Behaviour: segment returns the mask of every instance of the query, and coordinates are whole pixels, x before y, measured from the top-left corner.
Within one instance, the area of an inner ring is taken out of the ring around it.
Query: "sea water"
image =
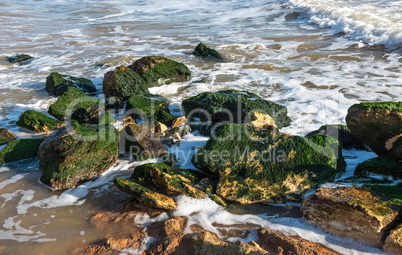
[[[161,1],[95,0],[18,1],[5,0],[0,3],[0,127],[8,128],[20,137],[40,137],[16,126],[19,115],[28,108],[46,113],[48,106],[57,99],[44,90],[46,77],[53,72],[91,78],[101,94],[103,74],[120,65],[127,65],[144,56],[162,55],[186,64],[192,72],[191,81],[173,84],[151,89],[151,93],[157,93],[169,98],[173,108],[179,108],[181,101],[202,92],[229,89],[245,90],[256,93],[264,98],[286,106],[293,123],[280,131],[296,135],[303,135],[325,124],[344,124],[348,108],[355,103],[370,101],[402,101],[402,1],[325,0],[285,0],[281,1],[243,0],[236,1],[216,0]],[[91,243],[105,237],[90,225],[88,219],[97,212],[109,209],[129,196],[114,188],[112,178],[129,176],[138,163],[123,159],[97,179],[67,191],[53,191],[39,182],[40,174],[38,159],[34,158],[5,165],[0,168],[0,254],[49,254],[53,253],[68,254],[74,247]],[[287,204],[280,207],[269,206],[254,210],[227,211],[208,199],[196,200],[185,197],[176,197],[179,207],[172,215],[191,216],[189,222],[203,227],[230,241],[255,239],[255,232],[246,232],[247,228],[266,227],[322,243],[344,254],[381,254],[380,250],[326,234],[301,219],[297,204]],[[169,149],[173,152],[182,152],[181,167],[194,168],[188,159],[207,141],[207,137],[191,134],[179,145]],[[216,49],[226,58],[223,62],[199,59],[191,54],[200,41]],[[349,164],[344,177],[353,175],[355,165],[376,155],[360,151],[343,151]],[[25,64],[10,64],[4,57],[20,53],[30,54],[36,58]],[[242,235],[226,234],[237,228],[246,233]],[[143,218],[136,223],[145,226],[148,219]],[[142,249],[154,239],[147,237]]]

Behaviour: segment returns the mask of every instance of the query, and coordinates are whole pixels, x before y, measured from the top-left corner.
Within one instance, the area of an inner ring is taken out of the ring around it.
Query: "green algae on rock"
[[[60,96],[61,95],[70,87],[74,87],[83,91],[83,92],[92,93],[96,92],[97,90],[95,86],[92,82],[91,80],[85,78],[81,78],[68,75],[63,75],[56,72],[52,72],[46,79],[46,90],[49,94],[54,95]]]
[[[12,133],[12,132],[5,128],[0,128],[0,146],[6,144],[11,141],[16,139],[17,138],[15,134]]]
[[[319,184],[332,180],[341,175],[345,168],[346,164],[343,158],[339,141],[332,137],[316,135],[308,139],[279,133],[274,133],[267,130],[262,130],[243,124],[229,124],[222,127],[216,132],[215,137],[211,138],[204,147],[199,150],[192,159],[193,164],[199,169],[209,171],[220,176],[216,193],[228,201],[246,204],[261,202],[301,201],[304,193]]]
[[[332,125],[326,125],[322,126],[317,130],[313,131],[306,135],[307,138],[313,135],[318,134],[326,135],[328,136],[332,136],[338,139],[342,144],[344,149],[348,149],[367,150],[365,151],[370,150],[367,145],[366,145],[354,135],[346,125],[334,124]]]
[[[223,60],[223,59],[219,52],[206,46],[205,44],[201,43],[199,43],[193,52],[193,55],[198,56],[204,58],[208,57],[212,57]]]
[[[149,87],[153,87],[160,86],[168,84],[175,82],[182,82],[190,80],[191,73],[189,69],[185,64],[177,62],[173,60],[160,56],[147,56],[149,57],[144,57],[135,61],[132,65],[128,66],[130,68],[140,75],[144,80],[148,88]]]
[[[69,87],[54,104],[50,105],[49,110],[48,108],[48,113],[56,118],[56,119],[61,120],[69,119],[73,114],[77,110],[81,108],[88,112],[95,108],[104,109],[103,104],[100,99],[86,95],[83,91],[73,87]]]
[[[356,104],[350,107],[346,119],[347,125],[354,134],[371,148],[376,154],[388,156],[398,160],[402,160],[402,102],[379,102],[377,103],[364,103]]]
[[[27,54],[20,54],[18,55],[17,55],[6,57],[6,60],[11,63],[18,63],[25,62],[29,60],[33,59],[33,57]]]
[[[103,82],[103,92],[106,98],[113,97],[123,98],[123,100],[127,100],[131,96],[139,94],[149,94],[149,91],[145,82],[142,77],[131,69],[125,66],[118,66],[114,71],[110,71],[105,74]]]
[[[38,149],[40,145],[43,141],[43,139],[21,139],[17,140],[13,140],[8,143],[7,144],[1,151],[0,149],[0,165],[3,164],[10,162],[29,158],[36,157],[38,152]]]
[[[119,189],[129,194],[133,195],[136,200],[149,206],[154,208],[168,210],[173,210],[177,208],[177,204],[172,198],[151,190],[135,182],[125,179],[120,178],[116,178],[113,182]]]
[[[80,125],[77,121],[73,120],[69,126],[60,129],[53,133],[41,144],[38,154],[40,162],[40,168],[42,172],[41,181],[55,189],[66,189],[75,187],[80,183],[88,180],[101,174],[116,162],[118,153],[119,132],[111,125]]]
[[[390,176],[398,178],[402,178],[402,164],[391,158],[386,156],[380,156],[363,162],[358,165],[355,170],[355,175],[362,177],[369,177],[372,175],[379,175],[385,178]]]
[[[391,253],[398,254],[402,254],[402,223],[392,230],[386,239],[385,242],[384,250]]]
[[[285,107],[264,99],[257,95],[246,91],[228,90],[224,90],[212,93],[208,92],[202,93],[183,101],[182,104],[187,118],[191,121],[195,118],[199,118],[203,122],[207,122],[211,121],[214,123],[224,122],[237,123],[247,123],[253,120],[252,114],[257,111],[257,112],[270,115],[278,128],[289,126],[292,120],[287,115],[287,108]]]
[[[51,132],[55,130],[65,126],[65,124],[59,121],[34,110],[28,110],[21,114],[16,124],[20,127],[28,129],[38,133],[49,132]]]
[[[89,109],[89,113],[86,108],[79,108],[73,112],[72,116],[71,114],[71,119],[75,120],[82,124],[95,124],[99,125],[112,124],[116,122],[116,120],[112,114],[109,111],[103,112],[104,111],[97,106],[99,105],[94,105],[93,107]]]
[[[139,95],[134,95],[129,98],[126,105],[126,112],[130,112],[131,108],[134,111],[136,116],[139,115],[139,116],[144,115],[148,118],[155,114],[159,109],[167,109],[169,104],[169,103],[168,99],[164,97],[159,95],[147,94],[137,94]]]

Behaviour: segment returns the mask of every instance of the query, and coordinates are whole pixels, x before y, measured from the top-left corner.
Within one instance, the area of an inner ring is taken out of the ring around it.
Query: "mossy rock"
[[[355,175],[362,177],[368,177],[372,175],[378,175],[382,176],[387,177],[391,176],[397,178],[402,178],[402,164],[393,159],[389,157],[384,156],[380,156],[363,162],[358,165],[355,170]]]
[[[218,59],[223,60],[223,59],[219,52],[206,46],[205,44],[201,43],[199,43],[193,52],[194,55],[197,56],[204,58],[211,57]]]
[[[139,184],[129,180],[120,178],[116,178],[113,182],[119,189],[133,196],[136,200],[149,206],[154,208],[166,210],[173,210],[177,208],[176,202],[171,198],[142,186]]]
[[[144,57],[135,61],[132,65],[128,66],[130,68],[140,75],[144,80],[148,88],[149,87],[153,87],[160,86],[168,84],[175,82],[182,82],[190,80],[191,73],[189,69],[186,65],[161,56],[147,56],[149,57]]]
[[[104,112],[99,107],[95,106],[93,108],[89,109],[89,113],[85,108],[79,108],[75,110],[71,117],[71,119],[75,120],[82,124],[95,124],[99,125],[112,124],[116,122],[116,120],[112,114],[108,111]]]
[[[178,161],[179,163],[179,159],[177,157],[174,153],[170,153],[163,155],[161,159],[163,163],[164,163],[169,166],[174,166]]]
[[[177,118],[176,117],[168,112],[168,109],[158,109],[155,113],[151,118],[151,122],[153,120],[156,125],[159,121],[167,126],[171,126],[173,121]]]
[[[287,108],[285,107],[264,99],[257,95],[246,91],[228,90],[224,90],[213,93],[206,92],[190,98],[183,101],[182,104],[187,117],[191,121],[198,117],[202,122],[208,122],[207,114],[210,116],[213,123],[225,122],[238,123],[247,123],[253,120],[251,118],[253,112],[257,111],[261,113],[270,115],[275,122],[278,128],[289,126],[292,120],[287,115]],[[197,127],[192,126],[193,129],[197,129]],[[229,118],[230,114],[233,118]]]
[[[33,59],[33,57],[29,55],[25,54],[21,54],[17,55],[6,57],[6,60],[11,63],[18,63],[25,62],[29,60]]]
[[[0,165],[3,164],[10,162],[29,158],[36,157],[38,152],[38,149],[40,145],[43,141],[43,139],[18,139],[20,140],[15,140],[11,141],[1,150],[0,151]]]
[[[402,160],[402,102],[379,102],[377,103],[362,103],[351,106],[348,110],[348,115],[346,116],[346,120],[348,127],[356,136],[366,144],[377,154],[391,157],[397,160]]]
[[[317,185],[334,179],[343,173],[346,165],[342,154],[340,142],[336,138],[314,134],[310,139],[262,130],[243,124],[228,124],[219,129],[213,138],[209,140],[205,146],[198,151],[192,159],[193,164],[198,168],[219,175],[219,182],[217,190],[217,194],[229,201],[247,204],[261,202],[270,202],[301,201],[304,193]]]
[[[28,129],[38,133],[49,132],[51,132],[55,130],[65,126],[65,124],[57,120],[47,116],[39,112],[32,110],[28,110],[21,114],[16,124],[20,127]]]
[[[95,108],[99,109],[103,109],[104,105],[100,99],[86,95],[83,91],[73,87],[69,87],[56,102],[49,106],[48,113],[53,116],[59,120],[68,120],[72,115],[75,111],[81,108],[87,112],[89,112]]]
[[[126,100],[130,97],[134,95],[141,94],[148,94],[150,93],[147,87],[147,85],[143,79],[140,75],[129,68],[124,66],[120,66],[113,71],[108,72],[104,75],[103,86],[103,92],[106,98],[113,97],[117,97]]]
[[[211,194],[210,197],[211,201],[212,200],[219,205],[224,207],[228,207],[228,203],[221,197],[215,194]]]
[[[313,135],[318,134],[330,136],[332,136],[338,139],[342,144],[344,149],[354,149],[361,150],[370,151],[370,150],[367,145],[366,145],[354,135],[346,125],[334,124],[332,125],[326,125],[322,126],[317,130],[313,131],[306,135],[307,138]]]
[[[16,139],[17,137],[12,132],[5,128],[0,128],[0,146],[6,144],[11,141]]]
[[[71,125],[58,130],[50,135],[43,143],[40,147],[38,154],[40,162],[40,168],[42,172],[41,181],[55,189],[66,189],[75,187],[81,183],[101,174],[116,162],[118,153],[119,132],[111,125],[82,125],[73,120]]]
[[[140,116],[144,115],[148,118],[155,114],[155,112],[159,110],[160,109],[168,109],[169,102],[167,98],[164,97],[159,95],[147,94],[137,94],[139,95],[134,95],[129,98],[126,105],[126,112],[130,112],[132,108],[135,112],[134,116]]]
[[[91,80],[84,78],[71,76],[69,75],[63,75],[56,72],[52,72],[46,79],[46,91],[50,94],[59,96],[66,92],[69,87],[74,87],[88,93],[95,93],[97,90],[95,86]]]

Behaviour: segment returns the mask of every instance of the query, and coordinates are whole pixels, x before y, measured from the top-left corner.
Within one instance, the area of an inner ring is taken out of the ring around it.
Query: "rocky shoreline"
[[[225,208],[235,204],[275,203],[298,202],[305,220],[329,233],[362,242],[395,254],[402,254],[402,102],[361,103],[351,106],[345,118],[347,125],[327,125],[302,137],[281,133],[280,129],[291,124],[285,107],[246,91],[226,90],[196,95],[182,102],[183,115],[179,118],[170,112],[169,99],[149,93],[149,88],[189,80],[192,73],[186,65],[160,56],[149,56],[137,60],[128,66],[121,66],[105,74],[102,87],[106,102],[93,96],[97,89],[88,79],[53,73],[46,78],[46,90],[51,95],[60,96],[47,112],[54,118],[32,110],[23,113],[16,124],[22,128],[44,134],[44,139],[18,139],[5,128],[0,131],[0,143],[7,144],[0,152],[0,164],[38,156],[42,173],[41,181],[57,191],[72,188],[100,175],[115,163],[124,150],[134,161],[158,159],[160,163],[149,163],[137,166],[129,179],[117,178],[113,181],[116,187],[133,197],[114,211],[100,213],[91,219],[91,223],[105,232],[105,239],[96,244],[77,248],[76,254],[118,254],[135,250],[150,254],[339,254],[330,249],[298,237],[292,237],[267,229],[258,229],[258,240],[232,243],[221,241],[217,235],[200,228],[189,230],[186,217],[175,217],[158,222],[145,229],[129,228],[136,214],[142,214],[154,217],[178,208],[174,196],[183,195],[198,199],[209,198]],[[206,145],[190,159],[198,170],[177,168],[177,155],[169,154],[168,147],[180,142],[183,137],[194,131],[210,137]],[[336,181],[344,173],[346,164],[342,154],[342,149],[371,150],[379,156],[359,164],[353,177]],[[200,43],[192,54],[218,61],[225,61],[219,53]],[[107,233],[109,224],[121,224],[122,233]],[[150,236],[157,238],[147,247],[141,247],[142,240]],[[305,195],[318,188],[311,196]]]

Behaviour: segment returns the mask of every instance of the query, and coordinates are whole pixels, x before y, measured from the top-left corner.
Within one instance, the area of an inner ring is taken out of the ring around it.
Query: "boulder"
[[[0,146],[6,144],[11,141],[16,139],[17,137],[12,132],[5,128],[0,128]]]
[[[386,239],[385,242],[384,250],[391,253],[398,254],[402,255],[402,224],[399,224],[396,228],[392,230]]]
[[[304,219],[328,232],[338,236],[350,238],[359,241],[364,242],[375,247],[382,248],[384,240],[391,227],[395,226],[395,221],[398,221],[398,210],[390,205],[396,202],[390,202],[377,195],[375,195],[390,189],[390,187],[379,186],[375,186],[371,188],[339,186],[335,188],[320,188],[315,193],[304,200],[302,204],[301,209]],[[401,196],[402,186],[391,188],[397,190]],[[390,192],[386,191],[386,194],[393,196]]]
[[[212,57],[218,59],[223,60],[222,56],[215,50],[208,47],[204,44],[203,43],[199,43],[193,52],[193,55],[198,56],[203,58]]]
[[[291,254],[306,254],[313,255],[317,254],[324,255],[340,255],[339,253],[332,250],[320,244],[314,243],[297,236],[287,236],[279,232],[266,229],[258,229],[258,243],[262,249],[266,250],[270,254],[286,255]]]
[[[118,149],[119,135],[116,129],[111,125],[81,125],[76,121],[73,120],[69,126],[60,129],[53,133],[41,144],[38,154],[40,162],[40,168],[42,172],[41,181],[55,189],[67,189],[75,187],[82,182],[86,181],[101,174],[116,162],[118,154]]]
[[[80,112],[86,111],[86,113],[90,112],[95,109],[104,109],[103,104],[100,99],[86,95],[83,91],[73,87],[69,87],[56,102],[51,105],[48,110],[48,113],[54,117],[59,120],[68,120],[74,113],[76,111],[80,108]]]
[[[119,66],[113,71],[107,72],[104,76],[103,85],[103,92],[106,98],[113,97],[123,98],[123,100],[127,100],[131,96],[139,94],[149,94],[149,89],[148,91],[147,85],[140,75],[129,68],[125,66]]]
[[[65,124],[57,120],[47,116],[39,112],[32,110],[28,110],[21,114],[16,124],[20,127],[31,130],[38,133],[49,132],[51,132],[55,130],[65,126]]]
[[[306,135],[307,138],[313,135],[318,134],[330,136],[332,136],[338,139],[342,144],[344,149],[352,149],[370,151],[370,150],[367,145],[366,145],[354,135],[346,125],[337,125],[333,124],[335,125],[326,125],[322,126],[317,130],[313,131]]]
[[[290,125],[291,120],[287,115],[287,108],[267,100],[263,99],[257,95],[246,91],[225,90],[213,93],[209,92],[202,93],[198,95],[185,100],[182,103],[183,108],[187,117],[192,123],[192,128],[198,130],[201,123],[195,123],[197,118],[201,122],[207,125],[211,125],[222,122],[225,123],[250,123],[256,120],[255,113],[271,116],[276,126],[280,128]]]
[[[119,189],[125,192],[134,196],[138,201],[147,205],[154,208],[168,210],[173,210],[177,208],[177,204],[173,199],[169,197],[144,187],[139,184],[129,180],[120,178],[116,178],[113,182]]]
[[[190,80],[191,73],[188,67],[182,63],[177,62],[161,56],[147,56],[149,57],[144,57],[135,61],[132,65],[128,66],[130,68],[140,75],[144,80],[147,87],[152,87],[159,86],[176,82],[182,82]]]
[[[363,177],[380,176],[384,178],[392,177],[402,179],[402,164],[391,158],[386,156],[380,156],[363,162],[358,165],[355,170],[355,176]]]
[[[229,124],[220,128],[207,144],[196,153],[192,159],[193,164],[198,168],[219,175],[219,181],[216,193],[228,201],[246,204],[266,202],[301,201],[305,192],[317,185],[336,178],[342,174],[345,168],[346,164],[343,158],[339,141],[332,137],[314,135],[310,139],[278,133],[274,133],[267,130],[259,129],[243,124]]]
[[[173,119],[172,126],[171,124],[172,129],[185,125],[187,122],[187,118],[184,116],[177,118],[174,120]]]
[[[155,123],[160,122],[166,125],[167,126],[171,126],[173,121],[176,117],[169,112],[168,109],[158,109],[155,113],[150,119],[150,121],[152,121]]]
[[[33,57],[29,55],[25,54],[21,54],[17,55],[6,57],[6,60],[11,63],[18,63],[25,62],[31,59],[33,59]]]
[[[147,94],[137,94],[139,95],[134,95],[129,98],[126,105],[126,113],[130,113],[132,111],[134,116],[138,117],[143,116],[147,118],[149,118],[155,114],[159,109],[168,109],[169,102],[168,99],[159,95]]]
[[[168,153],[168,150],[159,139],[156,137],[147,124],[140,124],[142,125],[134,124],[128,124],[123,130],[123,136],[125,140],[125,149],[131,153],[134,161],[138,161],[150,158],[160,157],[161,156]]]
[[[50,94],[59,96],[66,92],[69,87],[74,87],[88,93],[95,93],[97,90],[95,86],[92,82],[91,80],[84,78],[80,78],[68,75],[63,75],[56,72],[52,72],[46,79],[46,91]]]
[[[112,124],[116,122],[116,120],[112,114],[108,111],[104,112],[98,105],[95,105],[91,108],[87,109],[83,108],[79,108],[73,112],[72,116],[71,114],[71,119],[75,120],[82,124],[95,124],[99,125]]]
[[[0,149],[0,165],[3,164],[10,162],[29,158],[36,157],[38,152],[38,149],[40,145],[43,141],[43,139],[21,139],[17,140],[13,140],[8,143],[7,144],[1,151]]]
[[[356,104],[350,107],[347,114],[346,119],[347,124],[351,131],[355,135],[372,149],[376,154],[388,156],[398,160],[402,160],[402,102],[380,102],[378,103],[364,103]]]

